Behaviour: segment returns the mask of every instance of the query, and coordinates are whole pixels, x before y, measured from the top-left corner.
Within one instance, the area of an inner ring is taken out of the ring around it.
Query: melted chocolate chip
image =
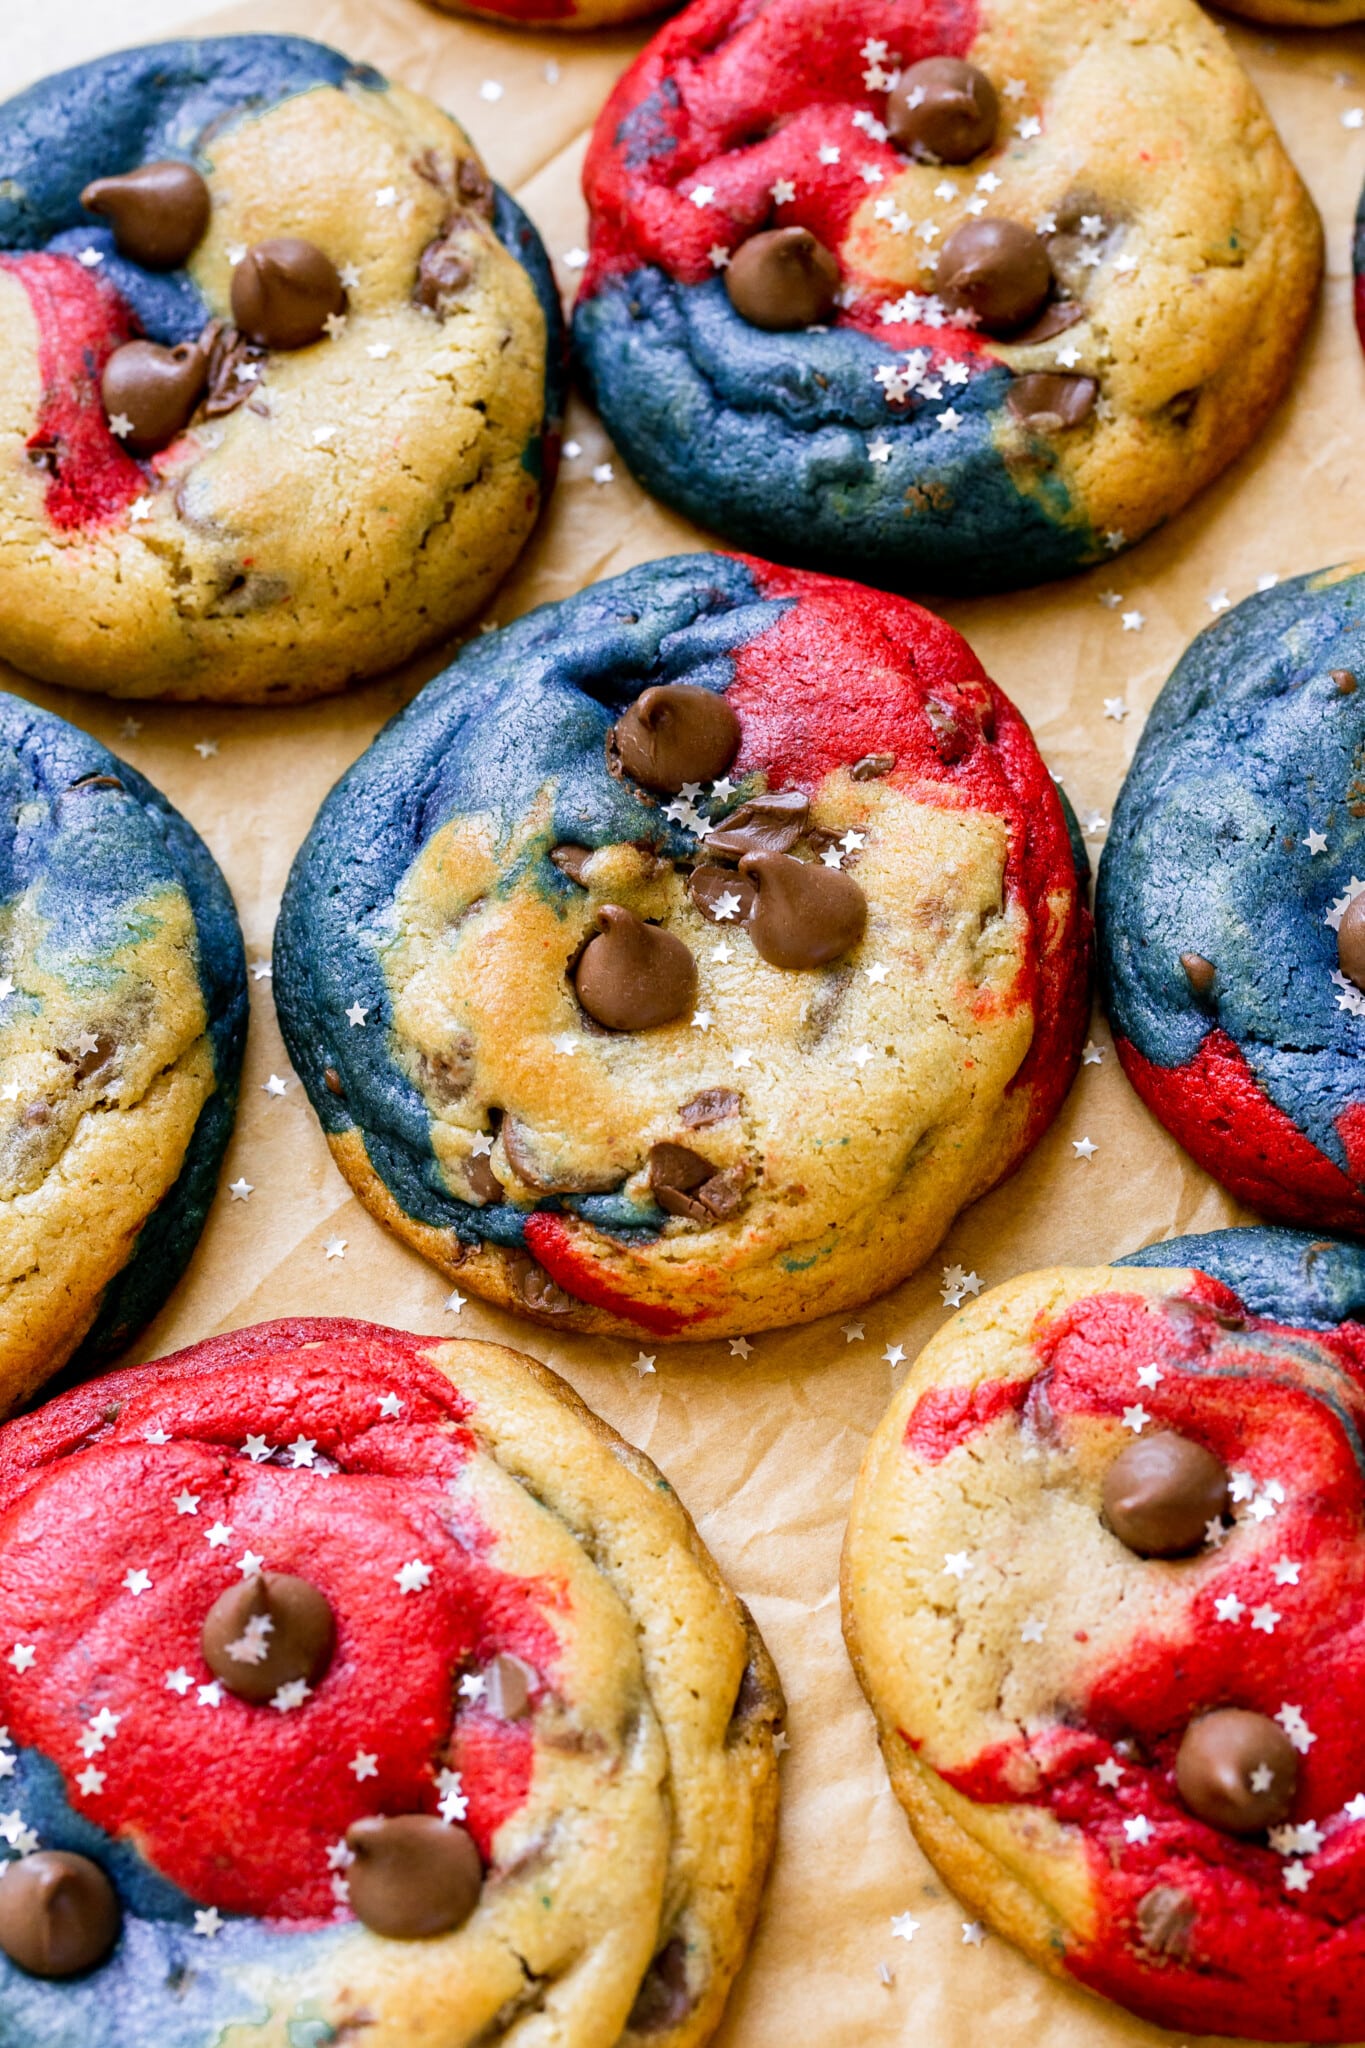
[[[739,721],[723,695],[695,685],[671,684],[647,688],[620,718],[608,737],[609,765],[653,791],[675,795],[686,783],[714,781],[723,775],[737,755],[741,737]]]
[[[1213,991],[1217,971],[1214,963],[1198,953],[1189,952],[1180,954],[1180,964],[1183,969],[1192,992],[1201,999],[1207,998]]]
[[[886,752],[865,755],[854,764],[851,770],[852,779],[859,781],[879,779],[891,773],[896,763],[896,757],[893,753]]]
[[[680,1120],[684,1127],[690,1129],[702,1128],[727,1119],[739,1111],[742,1099],[735,1091],[727,1089],[709,1089],[701,1092],[680,1109]]]
[[[950,164],[965,164],[988,148],[996,136],[1000,106],[992,81],[978,68],[954,58],[932,57],[915,64],[903,72],[887,99],[886,125],[893,141],[915,159]]]
[[[1196,1913],[1194,1902],[1188,1893],[1174,1886],[1157,1886],[1142,1896],[1135,1911],[1141,1943],[1151,1954],[1182,1960],[1188,1956]]]
[[[1192,1812],[1221,1831],[1242,1837],[1281,1823],[1291,1810],[1299,1770],[1296,1753],[1283,1728],[1265,1715],[1239,1709],[1222,1709],[1199,1716],[1187,1727],[1176,1757],[1176,1781],[1181,1797]]]
[[[234,1696],[259,1705],[271,1700],[280,1687],[301,1680],[313,1688],[330,1665],[335,1645],[335,1622],[326,1597],[306,1579],[286,1574],[260,1573],[231,1586],[215,1601],[204,1621],[201,1638],[202,1654],[214,1675]]]
[[[487,1205],[496,1205],[504,1200],[504,1190],[486,1155],[471,1154],[465,1163],[465,1178],[471,1192],[480,1203]]]
[[[486,1672],[483,1702],[488,1712],[495,1717],[507,1721],[517,1721],[526,1717],[530,1706],[531,1688],[537,1675],[532,1667],[516,1656],[504,1653],[496,1656]]]
[[[1041,430],[1051,431],[1073,428],[1083,423],[1092,411],[1098,391],[1097,381],[1091,377],[1051,372],[1035,372],[1016,378],[1007,394],[1007,407],[1022,422]]]
[[[118,1899],[101,1866],[84,1856],[60,1851],[40,1851],[9,1863],[0,1877],[0,1950],[29,1975],[54,1979],[74,1977],[93,1968],[107,1957],[118,1937],[121,1917]]]
[[[674,1936],[654,1958],[642,1982],[627,2022],[627,2031],[646,2035],[670,2030],[679,2026],[696,2005],[696,1997],[688,1983],[686,1942]]]
[[[317,342],[325,332],[328,317],[343,313],[347,298],[335,265],[315,244],[296,237],[276,237],[252,245],[233,272],[231,287],[232,315],[237,326],[248,338],[270,349],[295,349]]]
[[[345,1092],[343,1081],[338,1071],[333,1066],[328,1066],[324,1071],[324,1082],[329,1092],[338,1097],[343,1096]]]
[[[1162,1431],[1130,1443],[1107,1469],[1102,1488],[1104,1515],[1116,1537],[1141,1557],[1172,1558],[1192,1553],[1204,1543],[1207,1525],[1223,1516],[1228,1500],[1228,1475],[1224,1464],[1202,1446],[1172,1431]]]
[[[1006,218],[986,218],[966,222],[955,231],[944,245],[936,275],[936,290],[953,308],[974,312],[983,330],[1001,336],[1019,330],[1040,312],[1052,287],[1052,273],[1044,243],[1033,230]]]
[[[550,849],[548,858],[559,870],[581,886],[586,886],[585,871],[594,849],[565,842]]]
[[[843,871],[817,863],[802,862],[787,854],[764,854],[745,858],[740,871],[757,886],[758,896],[748,924],[755,948],[766,961],[780,968],[805,969],[826,965],[842,956],[860,941],[866,926],[867,902],[859,885]]]
[[[1357,987],[1365,991],[1365,893],[1357,895],[1347,907],[1341,918],[1337,934],[1338,961],[1341,973]]]
[[[736,249],[724,273],[725,286],[732,305],[744,320],[766,331],[791,331],[823,323],[834,309],[841,280],[838,259],[807,229],[792,225],[752,235]]]
[[[971,750],[979,735],[976,729],[961,720],[953,708],[932,697],[925,699],[924,709],[936,753],[943,762],[950,765],[964,758]]]
[[[679,938],[645,922],[623,906],[607,903],[598,911],[599,934],[589,942],[575,969],[574,982],[579,1002],[590,1017],[612,1030],[635,1031],[655,1028],[684,1016],[692,1008],[697,988],[697,969],[690,951]]]
[[[468,1920],[479,1901],[483,1881],[481,1860],[471,1835],[463,1828],[420,1813],[388,1817],[367,1817],[349,1827],[345,1840],[355,1859],[347,1871],[350,1905],[361,1922],[373,1932],[395,1940],[429,1939],[455,1930]]]
[[[521,1258],[515,1262],[514,1271],[517,1289],[526,1308],[533,1313],[549,1317],[563,1315],[576,1307],[573,1298],[553,1280],[543,1268],[528,1258]]]
[[[184,430],[195,410],[208,378],[207,355],[199,343],[186,342],[169,349],[145,340],[135,340],[116,349],[107,360],[101,378],[101,396],[112,427],[125,446],[137,454],[149,454],[164,448]]]
[[[456,188],[460,196],[472,210],[491,219],[494,213],[494,187],[492,179],[480,161],[472,155],[460,159],[456,179]]]
[[[97,179],[85,187],[80,196],[82,206],[109,219],[119,253],[143,268],[160,271],[178,268],[186,261],[206,231],[211,209],[209,187],[192,164],[162,159],[120,176]]]
[[[798,790],[760,796],[741,805],[705,840],[706,853],[738,859],[744,855],[765,852],[788,852],[801,836],[807,824],[809,806],[807,798]]]
[[[608,1191],[620,1185],[621,1175],[611,1167],[594,1171],[559,1167],[547,1162],[538,1150],[535,1132],[510,1115],[502,1122],[501,1133],[505,1156],[520,1182],[540,1194],[558,1193],[577,1194]]]
[[[209,418],[225,416],[252,398],[258,388],[258,366],[265,361],[265,350],[242,335],[234,327],[214,322],[201,337],[201,345],[208,344],[208,385],[203,408]]]
[[[1059,298],[1047,304],[1037,319],[1023,331],[1010,337],[1015,346],[1032,346],[1053,338],[1084,320],[1087,316],[1085,306],[1073,300]]]
[[[752,910],[757,894],[754,884],[733,870],[713,865],[703,865],[693,870],[688,878],[688,892],[695,906],[708,921],[738,926],[746,921]]]
[[[657,1202],[667,1213],[705,1223],[728,1218],[739,1205],[748,1171],[741,1165],[719,1170],[708,1160],[684,1146],[666,1142],[651,1147],[648,1163],[649,1186]]]
[[[457,222],[425,247],[420,257],[413,295],[415,302],[444,318],[473,275],[473,266],[462,238],[467,231],[465,223]]]
[[[1358,681],[1354,672],[1344,669],[1337,669],[1329,672],[1339,694],[1345,696],[1354,694],[1358,687]]]

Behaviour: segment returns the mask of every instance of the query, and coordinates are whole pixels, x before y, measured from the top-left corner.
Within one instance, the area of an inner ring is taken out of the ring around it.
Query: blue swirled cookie
[[[442,1341],[320,1318],[251,1327],[71,1391],[0,1431],[0,2034],[18,2048],[322,2048],[358,2039],[379,2048],[493,2048],[538,2040],[564,2048],[700,2048],[714,2033],[755,1919],[775,1832],[782,1687],[751,1618],[721,1577],[665,1478],[536,1361],[495,1345]]]
[[[71,1357],[91,1368],[127,1342],[161,1305],[190,1257],[204,1222],[233,1123],[246,1022],[245,966],[236,915],[223,878],[197,834],[141,776],[79,730],[11,694],[0,694],[0,1168],[0,1408],[10,1409]]]
[[[534,613],[468,649],[390,725],[327,799],[293,868],[277,929],[275,991],[286,1042],[340,1167],[367,1206],[463,1285],[563,1329],[701,1339],[805,1320],[883,1293],[927,1258],[961,1207],[1011,1171],[1049,1124],[1075,1072],[1089,1005],[1089,923],[1063,805],[1025,724],[956,632],[906,599],[746,559],[701,553],[654,562]]]
[[[1244,602],[1199,636],[1178,665],[1152,711],[1115,810],[1098,880],[1101,975],[1119,1056],[1140,1096],[1200,1165],[1264,1216],[1309,1227],[1365,1232],[1365,570],[1354,565],[1294,580]]]
[[[385,669],[456,628],[481,607],[529,534],[555,463],[562,343],[557,299],[536,231],[489,179],[463,130],[433,104],[323,46],[291,37],[243,36],[168,43],[118,53],[48,79],[0,108],[0,653],[44,680],[120,695],[260,701],[305,699]]]
[[[612,437],[653,493],[741,547],[894,585],[990,589],[1038,581],[1105,558],[1169,517],[1249,443],[1283,390],[1316,295],[1322,239],[1313,206],[1222,32],[1184,0],[697,0],[659,34],[616,88],[599,120],[585,167],[592,250],[575,317],[577,353]]]
[[[1173,1239],[1109,1266],[1027,1273],[990,1292],[946,1326],[920,1356],[871,1441],[855,1494],[843,1565],[845,1631],[896,1792],[925,1851],[965,1904],[1047,1969],[1174,2031],[1171,2036],[1356,2044],[1365,2025],[1365,1784],[1358,1734],[1365,1696],[1362,1510],[1365,1505],[1365,1247],[1260,1227]]]

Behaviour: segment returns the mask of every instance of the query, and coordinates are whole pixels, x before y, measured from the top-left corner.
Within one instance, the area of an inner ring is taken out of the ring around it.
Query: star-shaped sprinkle
[[[504,95],[505,88],[501,82],[491,79],[485,79],[480,86],[480,98],[487,102],[494,103],[500,100]]]
[[[263,1435],[247,1435],[242,1447],[243,1453],[254,1463],[266,1462],[273,1454],[273,1448]]]
[[[962,1923],[962,1944],[979,1948],[985,1943],[987,1930],[982,1923],[974,1921]]]
[[[943,1570],[945,1575],[951,1576],[960,1581],[965,1577],[972,1567],[972,1559],[970,1553],[963,1551],[945,1554]]]
[[[1204,1539],[1206,1543],[1215,1548],[1220,1548],[1226,1540],[1228,1532],[1219,1517],[1212,1517],[1205,1525]]]
[[[1139,1403],[1123,1409],[1122,1419],[1123,1425],[1137,1434],[1141,1434],[1147,1423],[1152,1420],[1151,1415]]]
[[[468,1300],[456,1289],[447,1297],[444,1306],[447,1312],[459,1315]]]
[[[393,1579],[404,1595],[427,1589],[433,1574],[433,1567],[419,1559],[414,1559],[402,1564]]]
[[[1020,1639],[1025,1644],[1039,1644],[1044,1640],[1045,1630],[1045,1623],[1040,1619],[1031,1617],[1022,1624],[1020,1631]]]
[[[366,345],[366,353],[372,360],[385,360],[392,352],[392,344],[385,342],[375,342]]]
[[[1307,1890],[1313,1874],[1307,1865],[1301,1862],[1292,1862],[1285,1866],[1282,1872],[1285,1890],[1302,1895]]]
[[[288,1081],[272,1072],[266,1083],[262,1085],[263,1091],[273,1097],[283,1097],[287,1091]]]
[[[129,518],[131,523],[140,523],[150,517],[154,509],[154,500],[151,496],[142,495],[133,500],[129,508]]]
[[[1153,1390],[1165,1378],[1159,1366],[1151,1363],[1138,1368],[1136,1376],[1140,1386],[1147,1390]]]
[[[343,1839],[330,1846],[326,1853],[329,1870],[337,1871],[349,1868],[355,1861],[354,1853]]]
[[[708,253],[710,263],[715,270],[720,271],[729,267],[731,260],[731,251],[723,244],[717,243],[712,245]]]
[[[386,209],[394,206],[397,201],[397,191],[394,186],[390,185],[379,188],[374,194],[374,204],[381,209]]]
[[[152,1581],[148,1572],[143,1569],[129,1569],[122,1582],[125,1589],[135,1597],[151,1589]]]
[[[251,962],[251,976],[254,981],[267,980],[273,979],[273,968],[270,962],[262,960]]]
[[[818,161],[823,165],[833,165],[839,163],[841,159],[841,150],[839,146],[830,144],[822,144],[818,151]]]
[[[194,750],[203,760],[207,760],[217,755],[219,751],[219,745],[216,740],[205,738],[194,743]]]
[[[1098,1783],[1103,1787],[1109,1789],[1117,1789],[1124,1775],[1124,1766],[1112,1757],[1097,1765],[1095,1772]]]
[[[197,1701],[199,1705],[215,1709],[222,1706],[224,1695],[222,1685],[217,1680],[197,1686]]]
[[[1069,343],[1057,348],[1055,360],[1060,367],[1067,370],[1075,369],[1081,361],[1081,355],[1074,345]]]
[[[216,1937],[224,1924],[221,1915],[216,1907],[195,1910],[193,1928],[195,1935],[210,1938]]]
[[[1144,1814],[1125,1818],[1123,1825],[1126,1838],[1130,1844],[1141,1846],[1146,1844],[1151,1839],[1151,1823]]]
[[[736,1049],[732,1055],[732,1067],[737,1070],[744,1069],[754,1065],[754,1055],[752,1051],[747,1049]]]
[[[1122,696],[1103,699],[1104,717],[1120,723],[1129,713],[1129,707]]]
[[[229,1192],[233,1201],[246,1201],[254,1191],[254,1185],[242,1177],[229,1185]]]
[[[293,1469],[310,1468],[315,1464],[316,1440],[308,1439],[301,1434],[288,1447]]]
[[[1251,1627],[1255,1630],[1268,1634],[1273,1634],[1276,1625],[1281,1618],[1280,1614],[1270,1604],[1261,1604],[1253,1610]]]
[[[843,852],[836,846],[832,846],[824,849],[820,854],[821,863],[833,869],[842,869]]]
[[[554,1051],[562,1055],[571,1056],[575,1054],[579,1048],[579,1042],[575,1035],[568,1033],[553,1034],[550,1041]]]
[[[770,195],[775,205],[779,206],[793,202],[796,195],[796,188],[794,182],[784,179],[777,179],[770,189]]]
[[[1039,138],[1042,132],[1041,120],[1035,116],[1028,116],[1018,123],[1015,132],[1020,139],[1027,140]]]
[[[356,1000],[345,1012],[352,1028],[364,1028],[368,1014],[368,1008]]]
[[[302,1679],[295,1679],[279,1687],[271,1698],[270,1705],[282,1714],[299,1709],[311,1695],[311,1687]]]
[[[191,1675],[182,1666],[166,1673],[164,1683],[165,1688],[172,1691],[182,1698],[192,1689],[193,1683]]]
[[[485,1695],[487,1687],[487,1679],[480,1674],[468,1673],[460,1680],[458,1690],[462,1698],[471,1703],[475,1702]]]
[[[1300,843],[1309,851],[1310,856],[1314,857],[1326,851],[1328,841],[1326,836],[1317,830],[1311,829]]]
[[[344,331],[347,325],[347,315],[336,312],[330,312],[324,320],[324,329],[329,340],[336,341]]]
[[[1272,1569],[1276,1585],[1299,1585],[1301,1566],[1296,1562],[1286,1558],[1279,1558]]]
[[[704,184],[699,184],[693,188],[690,193],[686,195],[693,205],[700,209],[709,208],[715,201],[715,188]]]
[[[873,985],[878,985],[885,982],[889,971],[886,965],[880,962],[874,962],[864,967],[863,971],[866,979]]]
[[[103,1791],[106,1780],[106,1774],[91,1763],[77,1775],[76,1782],[77,1788],[83,1795],[90,1796],[97,1795]]]
[[[255,1553],[248,1548],[237,1561],[237,1568],[244,1579],[256,1576],[262,1571],[264,1564],[264,1556]]]
[[[632,1362],[632,1368],[638,1376],[642,1378],[655,1373],[656,1361],[656,1354],[645,1354],[642,1350]]]
[[[1354,1821],[1365,1820],[1365,1792],[1354,1796],[1346,1804],[1343,1811],[1347,1819]]]
[[[164,1445],[170,1441],[169,1433],[159,1427],[145,1432],[145,1442],[156,1445]]]
[[[908,1912],[891,1917],[891,1937],[908,1943],[912,1941],[921,1924]]]
[[[740,1336],[729,1340],[729,1346],[731,1355],[746,1359],[750,1356],[753,1346],[745,1336]]]
[[[841,1331],[847,1343],[865,1340],[865,1328],[863,1322],[851,1321],[841,1326]]]
[[[126,414],[119,412],[110,416],[108,422],[111,433],[116,437],[121,439],[125,438],[133,432],[133,422]]]
[[[206,1542],[214,1549],[224,1547],[230,1542],[233,1531],[232,1526],[218,1519],[206,1533]]]
[[[883,1360],[894,1369],[903,1363],[906,1355],[904,1347],[898,1343],[888,1344],[883,1353]]]
[[[848,1059],[861,1070],[874,1056],[873,1048],[865,1042],[849,1050]]]
[[[1274,1782],[1274,1773],[1270,1766],[1263,1763],[1258,1765],[1252,1771],[1248,1781],[1252,1793],[1263,1794],[1271,1790]]]
[[[1145,614],[1138,610],[1132,610],[1123,613],[1121,619],[1122,629],[1126,632],[1138,632],[1144,628],[1146,621]]]
[[[347,1249],[348,1241],[338,1236],[332,1236],[325,1240],[323,1248],[326,1260],[340,1259],[344,1257]]]
[[[1343,111],[1340,116],[1341,125],[1345,129],[1353,131],[1365,129],[1365,107],[1356,106]]]
[[[1093,1040],[1088,1040],[1082,1054],[1082,1065],[1096,1065],[1101,1064],[1104,1056],[1103,1049],[1095,1044]]]
[[[592,479],[595,485],[604,486],[611,484],[614,480],[614,468],[611,462],[604,462],[594,466],[592,473]]]
[[[1079,1158],[1087,1161],[1093,1157],[1099,1148],[1086,1136],[1079,1140],[1071,1141],[1074,1154]]]
[[[957,412],[954,407],[949,406],[937,415],[937,424],[940,431],[956,432],[964,422],[964,416]]]
[[[367,1753],[359,1749],[348,1767],[358,1783],[377,1776],[378,1753]]]
[[[1275,1718],[1299,1754],[1307,1754],[1316,1740],[1316,1735],[1308,1729],[1301,1710],[1297,1705],[1287,1703],[1282,1705]]]
[[[178,1515],[197,1515],[200,1497],[193,1494],[188,1489],[184,1489],[174,1497],[173,1504]]]

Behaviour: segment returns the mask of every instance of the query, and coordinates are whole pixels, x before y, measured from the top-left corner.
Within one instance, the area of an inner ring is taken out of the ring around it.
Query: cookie
[[[660,0],[430,0],[432,4],[445,13],[470,16],[508,26],[521,26],[556,30],[599,29],[634,20],[660,12]]]
[[[1294,27],[1322,28],[1354,23],[1365,19],[1365,7],[1360,0],[1219,0],[1220,10],[1257,22]]]
[[[14,695],[0,693],[0,1063],[0,1412],[8,1412],[69,1359],[84,1373],[102,1364],[155,1315],[185,1267],[203,1226],[233,1124],[246,1024],[246,975],[240,931],[224,878],[193,829],[146,780],[83,732]]]
[[[1365,1413],[1365,1252],[1295,1232],[1251,1229],[1156,1245],[1132,1263],[1026,1274],[976,1301],[935,1336],[897,1392],[867,1451],[843,1555],[844,1628],[897,1794],[921,1846],[963,1902],[1047,1969],[1179,2033],[1304,2042],[1358,2042],[1365,2024],[1365,1781],[1358,1734],[1365,1693],[1359,1558]]]
[[[619,450],[654,494],[743,547],[893,585],[988,590],[1035,582],[1105,559],[1171,515],[1250,443],[1284,387],[1315,299],[1322,239],[1314,209],[1223,34],[1188,0],[983,0],[981,7],[895,0],[700,0],[662,30],[617,88],[598,122],[584,173],[593,234],[574,325],[579,360]]]
[[[1120,1060],[1145,1103],[1194,1158],[1237,1197],[1270,1218],[1317,1228],[1365,1231],[1365,1089],[1358,1069],[1365,1029],[1365,902],[1353,910],[1365,872],[1365,792],[1358,759],[1365,742],[1365,571],[1353,566],[1287,582],[1236,607],[1194,641],[1153,708],[1114,812],[1096,889],[1103,988]]]
[[[461,128],[434,105],[334,51],[297,38],[259,35],[167,43],[115,54],[48,79],[0,108],[0,643],[8,659],[44,680],[117,695],[278,702],[309,698],[380,671],[449,634],[480,609],[527,539],[554,468],[561,371],[558,305],[544,252],[531,224],[491,182]]]
[[[374,1213],[464,1287],[558,1328],[631,1337],[712,1338],[827,1315],[891,1288],[931,1254],[959,1210],[1015,1166],[1053,1117],[1075,1071],[1088,1010],[1089,928],[1062,802],[1021,718],[952,629],[907,601],[737,557],[694,554],[643,565],[476,642],[396,719],[330,795],[296,860],[277,927],[274,988],[285,1040],[343,1174]]]
[[[549,2031],[567,2048],[697,2048],[713,2034],[754,1919],[775,1829],[781,1689],[762,1642],[663,1477],[537,1362],[493,1345],[410,1336],[356,1322],[302,1319],[246,1329],[77,1389],[0,1432],[0,1670],[8,1863],[0,1880],[0,1997],[10,2030],[47,2048],[217,2048],[230,2042],[494,2043]]]

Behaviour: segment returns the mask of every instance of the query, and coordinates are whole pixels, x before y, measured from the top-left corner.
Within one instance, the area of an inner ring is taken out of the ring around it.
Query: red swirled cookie
[[[780,1687],[763,1645],[662,1476],[537,1363],[497,1346],[413,1337],[361,1323],[312,1319],[251,1328],[77,1389],[0,1432],[0,1920],[0,2034],[49,2048],[322,2048],[361,2033],[367,2048],[459,2048],[553,2038],[558,2048],[696,2048],[711,2036],[747,1941],[774,1835]]]
[[[977,1301],[934,1338],[893,1400],[864,1461],[844,1553],[844,1613],[849,1648],[874,1712],[894,1787],[923,1848],[965,1902],[1045,1967],[1170,2028],[1284,2041],[1357,2042],[1365,2035],[1365,1547],[1360,1533],[1365,1482],[1365,1253],[1288,1230],[1238,1230],[1151,1247],[1130,1268],[1057,1269],[1026,1275]]]

